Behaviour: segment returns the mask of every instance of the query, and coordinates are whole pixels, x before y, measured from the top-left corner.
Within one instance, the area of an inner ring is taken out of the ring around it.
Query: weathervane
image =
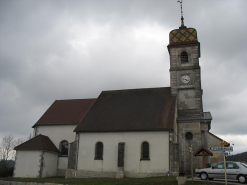
[[[183,12],[182,5],[183,0],[178,0],[176,1],[180,3],[181,11],[181,27],[185,27],[184,24]]]

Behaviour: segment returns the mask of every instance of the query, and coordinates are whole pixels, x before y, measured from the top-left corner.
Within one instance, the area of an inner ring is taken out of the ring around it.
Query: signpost
[[[231,145],[227,142],[224,141],[220,143],[222,144],[220,145],[225,146],[229,146]]]
[[[213,151],[222,151],[221,154],[223,157],[224,155],[224,164],[225,180],[225,184],[227,185],[227,181],[226,166],[226,156],[227,156],[230,154],[227,152],[226,151],[232,152],[233,151],[233,147],[231,146],[230,145],[228,142],[222,141],[220,144],[223,146],[212,146],[209,148]]]
[[[209,148],[213,151],[231,151],[232,152],[233,151],[233,147],[231,146],[227,147],[223,146],[213,146]]]
[[[226,156],[224,156],[224,166],[225,180],[225,184],[227,185],[227,180],[226,167]]]
[[[224,156],[228,156],[230,154],[227,152],[221,152],[221,155]]]

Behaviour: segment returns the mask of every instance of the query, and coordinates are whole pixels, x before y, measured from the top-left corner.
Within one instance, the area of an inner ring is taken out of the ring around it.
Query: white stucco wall
[[[59,145],[61,141],[65,140],[69,142],[70,143],[74,141],[75,141],[75,136],[76,134],[72,131],[75,129],[76,125],[51,125],[47,126],[39,126],[35,127],[36,131],[36,135],[38,135],[40,134],[48,136],[58,149],[59,149]],[[59,157],[58,162],[58,169],[67,169],[68,161],[68,157]]]
[[[56,153],[44,152],[43,165],[43,171],[42,176],[45,177],[49,177],[56,176],[57,172],[57,164],[58,154]]]
[[[75,129],[76,125],[50,125],[48,126],[37,126],[37,128],[35,127],[37,129],[36,131],[36,135],[38,135],[40,134],[48,136],[58,149],[59,149],[59,145],[61,141],[65,140],[69,142],[70,143],[74,141],[75,141],[75,133],[72,131]]]
[[[68,157],[59,157],[58,160],[58,169],[67,169],[68,165]]]
[[[14,173],[14,177],[25,177],[34,178],[39,177],[40,165],[40,160],[42,155],[42,151],[17,151],[16,154],[15,168]]]
[[[124,171],[139,173],[145,172],[147,173],[152,172],[157,173],[161,173],[169,171],[169,131],[157,131],[155,132],[135,132],[97,133],[81,133],[79,141],[78,166],[78,170],[89,171],[117,171],[118,151],[118,142],[125,142],[124,163]],[[150,156],[150,161],[140,161],[141,155],[141,144],[145,141],[149,142]],[[94,160],[95,154],[95,145],[98,141],[102,142],[104,146],[103,151],[103,160]]]

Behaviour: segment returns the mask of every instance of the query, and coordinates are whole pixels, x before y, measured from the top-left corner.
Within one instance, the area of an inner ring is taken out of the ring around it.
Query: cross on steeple
[[[183,12],[182,5],[183,0],[177,0],[178,3],[180,3],[181,11],[181,28],[184,27],[185,27],[184,24]]]

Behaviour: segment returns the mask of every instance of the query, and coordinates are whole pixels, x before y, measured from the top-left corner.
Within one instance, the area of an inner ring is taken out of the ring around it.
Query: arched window
[[[141,148],[141,160],[150,160],[149,155],[149,143],[145,141],[145,142],[142,143]]]
[[[103,160],[103,143],[101,142],[97,142],[95,148],[95,160]]]
[[[186,51],[182,51],[184,52],[181,52],[181,63],[188,63],[188,53]]]
[[[68,156],[69,144],[67,141],[64,140],[60,142],[60,155],[63,156]]]

